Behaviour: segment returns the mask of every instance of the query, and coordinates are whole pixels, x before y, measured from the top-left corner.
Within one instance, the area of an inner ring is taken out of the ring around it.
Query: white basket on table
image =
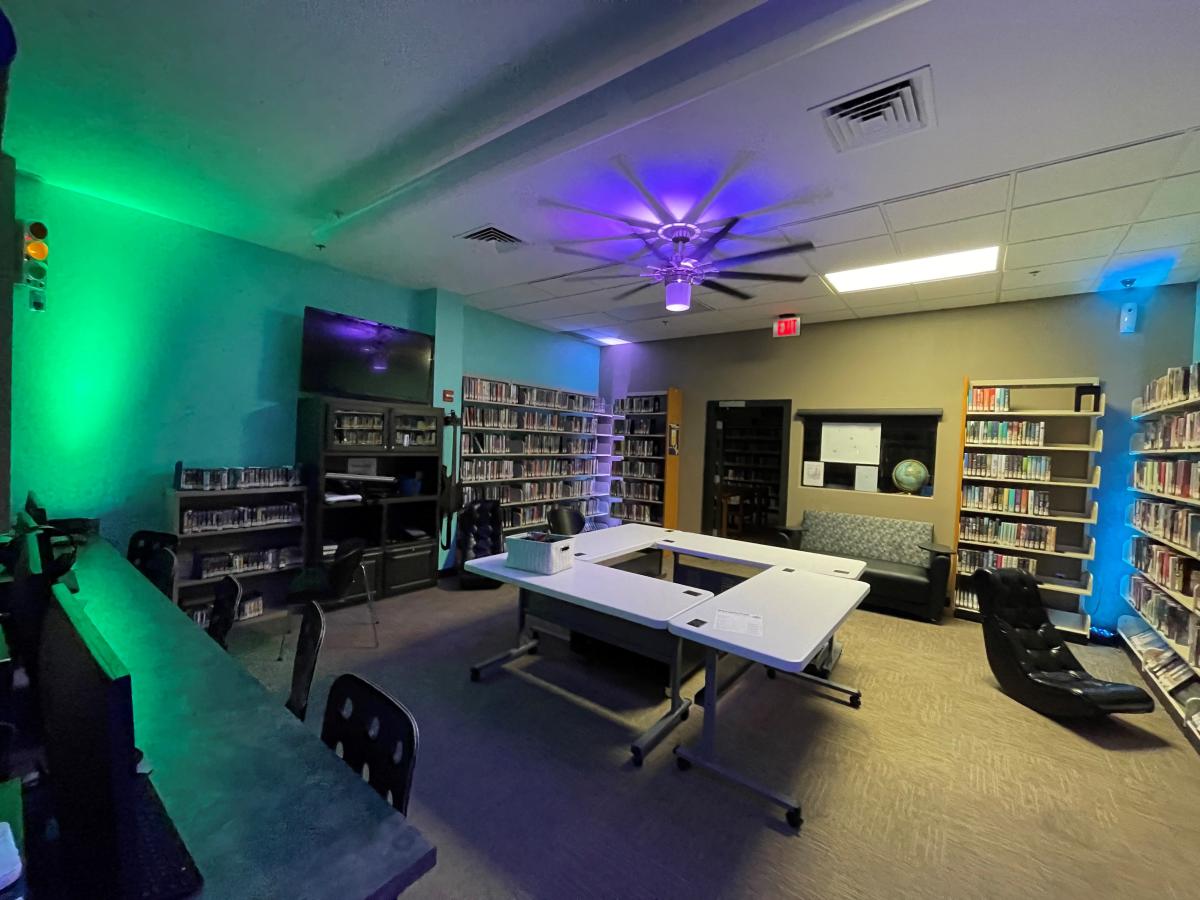
[[[508,538],[505,543],[507,554],[507,566],[541,574],[553,574],[572,567],[574,542],[571,536],[548,535],[538,532],[532,532],[524,535],[515,535]],[[537,536],[548,539],[538,541]]]

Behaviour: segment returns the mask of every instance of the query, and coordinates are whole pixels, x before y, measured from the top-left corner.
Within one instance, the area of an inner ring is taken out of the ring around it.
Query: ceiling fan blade
[[[747,151],[743,151],[737,155],[732,163],[718,179],[706,194],[695,202],[685,215],[682,221],[691,223],[695,222],[712,203],[730,181],[749,161],[753,154]]]
[[[621,279],[628,281],[636,276],[630,273],[623,273],[621,274],[577,275],[561,277],[557,280],[568,282],[578,282],[598,280]]]
[[[656,282],[648,280],[643,283],[635,286],[630,289],[619,294],[612,298],[613,302],[619,301],[650,287],[652,287]]]
[[[646,220],[592,209],[547,198],[540,198],[539,205],[548,206],[605,218],[624,223],[632,227],[655,230],[659,227],[659,223]]]
[[[725,265],[737,265],[748,262],[809,251],[815,247],[811,242],[803,242],[725,258],[715,262],[718,266]]]
[[[707,279],[700,283],[709,289],[743,300],[751,299],[753,295],[744,292],[720,283],[713,280]]]
[[[805,281],[810,277],[806,275],[792,275],[720,270],[714,274],[723,279],[734,279],[794,283],[800,283]]]
[[[661,224],[666,224],[674,221],[674,215],[649,190],[637,175],[623,155],[617,155],[612,161],[643,197],[649,207],[661,220]]]
[[[691,257],[699,261],[703,261],[713,250],[719,242],[727,236],[732,228],[740,221],[740,217],[731,217],[722,227],[707,238],[698,245],[695,252]]]
[[[661,260],[668,263],[672,262],[672,256],[664,250],[662,246],[665,242],[656,235],[652,239],[645,237],[641,238],[648,252],[652,253]]]
[[[615,259],[597,254],[562,246],[554,246],[554,251],[558,253],[592,259],[599,260],[613,266],[620,265],[639,269],[643,267],[623,259]],[[640,251],[639,256],[643,254]]]
[[[654,239],[657,236],[655,232],[631,232],[617,235],[598,237],[557,241],[557,244],[565,246],[580,245],[584,245],[593,243],[627,241],[644,240]]]

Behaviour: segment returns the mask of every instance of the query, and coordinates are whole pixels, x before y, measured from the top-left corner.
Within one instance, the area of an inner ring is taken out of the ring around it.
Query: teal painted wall
[[[165,492],[176,459],[200,466],[279,464],[294,460],[295,413],[303,307],[313,305],[435,334],[434,404],[460,408],[463,371],[594,392],[599,380],[599,347],[468,307],[461,296],[441,290],[414,291],[357,276],[22,176],[17,183],[17,216],[44,219],[51,229],[47,312],[33,314],[19,295],[14,313],[13,440],[12,495],[17,502],[33,487],[54,516],[99,515],[105,535],[122,542],[134,529],[165,527]],[[441,404],[442,389],[455,390],[455,404]]]

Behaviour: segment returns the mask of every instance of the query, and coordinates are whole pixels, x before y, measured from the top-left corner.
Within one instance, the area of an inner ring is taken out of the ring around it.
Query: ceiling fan
[[[638,230],[627,234],[562,243],[554,247],[556,252],[599,260],[606,264],[586,273],[563,278],[568,281],[640,278],[644,281],[616,295],[613,300],[618,301],[658,284],[665,285],[666,310],[685,311],[690,308],[692,286],[697,285],[743,300],[752,299],[753,295],[725,284],[722,280],[738,280],[801,283],[809,276],[745,271],[739,266],[814,249],[810,241],[715,259],[711,257],[723,240],[756,240],[758,236],[733,233],[734,227],[746,218],[767,211],[760,210],[742,215],[704,221],[700,218],[745,159],[735,163],[709,191],[681,219],[677,219],[646,187],[622,158],[618,157],[616,163],[625,176],[639,192],[660,221],[625,216],[547,200],[542,203],[622,222]],[[629,257],[614,258],[564,245],[637,239],[644,246]],[[598,269],[620,267],[638,272],[592,274]]]

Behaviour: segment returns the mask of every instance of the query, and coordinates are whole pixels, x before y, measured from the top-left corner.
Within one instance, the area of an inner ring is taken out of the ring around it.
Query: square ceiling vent
[[[933,104],[931,69],[927,66],[915,71],[852,93],[809,110],[819,116],[836,151],[841,152],[877,144],[936,125]]]

